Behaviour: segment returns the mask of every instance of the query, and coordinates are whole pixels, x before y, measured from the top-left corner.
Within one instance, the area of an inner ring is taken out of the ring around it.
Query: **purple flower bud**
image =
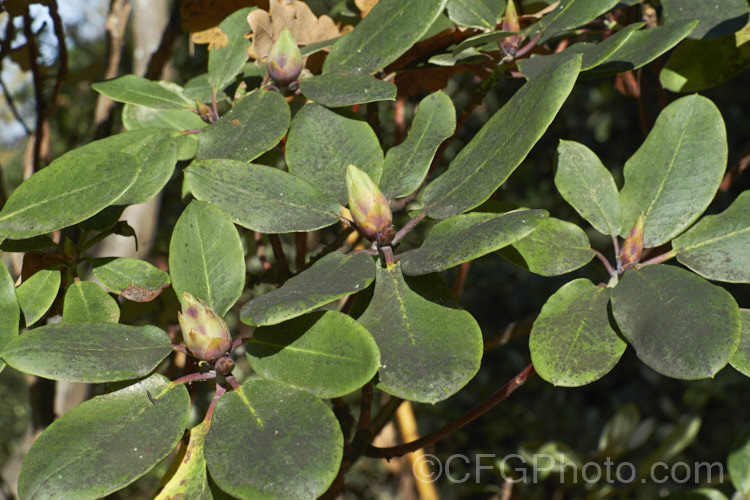
[[[217,315],[201,300],[184,291],[182,295],[183,309],[182,313],[178,313],[178,318],[188,350],[198,359],[206,361],[212,361],[225,355],[231,346],[232,340],[228,327],[222,318]]]
[[[378,187],[372,180],[367,173],[352,165],[347,165],[346,180],[348,192],[349,209],[357,227],[364,236],[371,240],[376,240],[379,234],[384,233],[389,229],[392,223],[392,213],[387,200]]]
[[[297,79],[302,69],[302,57],[296,41],[288,28],[285,28],[271,47],[268,57],[267,69],[271,78],[278,83],[284,85],[288,85]]]

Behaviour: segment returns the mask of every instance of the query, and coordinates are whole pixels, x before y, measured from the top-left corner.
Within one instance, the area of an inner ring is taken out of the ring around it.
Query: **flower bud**
[[[230,348],[232,341],[230,333],[224,320],[213,312],[204,302],[187,292],[182,292],[183,314],[178,312],[178,318],[187,347],[196,358],[206,361],[212,361],[224,355]]]
[[[279,84],[288,85],[297,79],[302,69],[302,57],[296,41],[288,28],[285,28],[271,47],[268,57],[267,69],[270,77]]]
[[[388,230],[392,223],[392,214],[387,200],[378,187],[372,180],[367,173],[350,164],[347,168],[346,175],[349,209],[357,227],[364,236],[371,240],[376,240],[379,234]]]
[[[620,254],[620,261],[623,269],[627,269],[636,265],[640,260],[643,248],[643,238],[645,217],[642,213],[630,231],[622,247]]]
[[[513,0],[508,0],[505,15],[501,23],[501,28],[503,31],[516,32],[516,33],[520,31],[520,25],[517,13]],[[522,35],[512,35],[501,39],[500,44],[501,48],[505,54],[514,54],[522,39]]]

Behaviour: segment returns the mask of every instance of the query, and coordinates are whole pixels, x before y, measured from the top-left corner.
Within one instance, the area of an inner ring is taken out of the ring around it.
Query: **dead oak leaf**
[[[191,36],[191,40],[196,44],[209,44],[208,50],[219,49],[229,44],[229,37],[222,29],[215,25],[215,27],[193,33]]]
[[[378,2],[380,0],[354,0],[354,2],[357,7],[361,12],[363,19],[367,15]]]
[[[340,33],[330,16],[322,15],[318,19],[306,3],[299,0],[269,0],[269,13],[258,9],[249,13],[247,19],[252,31],[253,45],[248,51],[251,58],[261,60],[267,56],[270,50],[271,46],[283,29],[288,28],[297,42],[301,46],[338,37]]]

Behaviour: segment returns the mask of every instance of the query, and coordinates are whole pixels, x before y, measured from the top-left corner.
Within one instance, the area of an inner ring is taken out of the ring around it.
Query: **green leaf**
[[[55,421],[37,438],[25,458],[21,470],[18,485],[20,498],[101,498],[124,487],[145,474],[172,451],[187,427],[190,405],[188,393],[184,386],[172,386],[165,377],[157,374],[126,388],[88,400]],[[156,404],[150,400],[149,394],[155,399]]]
[[[215,206],[201,201],[193,201],[179,217],[171,237],[169,253],[169,266],[173,289],[179,298],[185,291],[201,299],[219,316],[224,316],[231,306],[240,298],[245,282],[245,263],[243,246],[236,228],[228,216]]]
[[[319,307],[365,289],[371,284],[375,277],[375,263],[369,255],[362,253],[348,255],[338,252],[333,252],[316,261],[312,266],[287,281],[282,287],[255,298],[243,306],[240,317],[243,322],[249,325],[270,325],[280,323],[311,311]]]
[[[352,164],[364,171],[377,183],[380,179],[383,163],[383,153],[376,135],[369,125],[359,116],[350,112],[336,112],[314,103],[305,105],[295,116],[290,129],[286,144],[286,156],[289,172],[306,180],[345,206],[348,198],[345,179],[345,172],[348,164]]]
[[[730,480],[737,490],[746,495],[750,494],[750,429],[746,429],[737,438],[727,459],[727,463]]]
[[[404,142],[388,150],[385,159],[380,185],[382,191],[387,198],[401,197],[410,194],[419,188],[427,175],[431,163],[440,144],[454,133],[456,125],[456,113],[451,98],[441,90],[425,97],[420,103],[408,136]]]
[[[519,68],[527,79],[533,78],[547,66],[555,63],[570,53],[582,53],[582,60],[581,71],[592,69],[606,61],[621,47],[628,41],[634,32],[646,24],[640,22],[628,25],[613,35],[596,44],[585,42],[575,43],[561,53],[541,56],[536,55],[518,62]]]
[[[228,36],[229,42],[226,46],[218,49],[214,48],[208,51],[208,82],[217,92],[233,82],[243,67],[248,58],[247,50],[252,41],[244,36],[251,30],[247,22],[247,15],[254,8],[243,8],[232,13],[219,24],[219,28]]]
[[[724,123],[719,111],[711,101],[699,95],[690,95],[682,98],[667,106],[659,115],[653,128],[642,145],[624,165],[624,185],[620,194],[621,236],[626,236],[641,214],[645,214],[644,248],[656,247],[672,239],[695,221],[711,202],[722,180],[727,160],[727,144]]]
[[[90,143],[68,154],[74,157],[85,154],[126,153],[135,156],[142,166],[135,181],[127,191],[121,197],[116,200],[118,205],[128,205],[144,203],[148,201],[159,193],[169,180],[174,172],[177,161],[177,137],[175,133],[161,129],[142,129],[116,135]]]
[[[171,283],[169,275],[146,261],[133,258],[106,258],[97,259],[92,262],[94,276],[107,288],[129,300],[137,302],[146,302],[154,299]]]
[[[300,89],[305,97],[325,106],[332,107],[341,107],[386,100],[395,101],[397,89],[393,83],[375,79],[364,75],[359,76],[335,74],[328,73],[323,75],[314,76],[300,82]]]
[[[612,289],[596,286],[587,279],[581,278],[565,284],[548,299],[534,323],[529,340],[529,347],[534,368],[541,377],[557,386],[576,387],[588,384],[603,377],[616,365],[626,348],[626,344],[610,326],[607,307]]]
[[[337,311],[317,311],[276,325],[260,327],[255,330],[251,339],[246,345],[246,354],[252,368],[264,378],[277,381],[293,387],[306,390],[321,398],[341,397],[360,388],[374,377],[380,365],[380,356],[377,345],[369,332],[352,318]]]
[[[281,233],[299,231],[308,231],[332,225],[338,221],[341,209],[336,201],[310,183],[287,172],[263,165],[248,164],[231,160],[207,160],[195,162],[185,170],[186,184],[196,199],[210,202],[225,211],[233,221],[244,227],[264,233]]]
[[[444,270],[495,251],[515,242],[531,233],[547,216],[547,212],[543,210],[520,210],[502,214],[474,212],[449,218],[436,224],[425,239],[421,247],[402,254],[401,266],[405,275],[421,275]]]
[[[169,336],[159,328],[152,326],[131,326],[108,322],[96,323],[65,323],[45,325],[26,332],[9,343],[1,355],[9,365],[21,371],[54,380],[95,383],[128,380],[145,376],[152,372],[164,358],[172,352]]]
[[[424,203],[429,217],[443,219],[461,213],[482,203],[511,175],[545,131],[552,121],[573,87],[580,67],[581,55],[575,54],[546,69],[527,83],[497,112],[487,122],[475,136],[452,161],[447,171],[428,185],[424,195]]]
[[[107,322],[118,323],[120,316],[119,305],[105,290],[95,283],[87,281],[78,281],[69,286],[66,292],[63,309],[63,323],[100,323]]]
[[[448,16],[453,22],[460,26],[490,29],[494,29],[497,23],[497,17],[500,12],[493,12],[482,0],[449,0],[446,7]]]
[[[343,437],[337,419],[325,403],[308,392],[295,389],[273,381],[263,380],[249,380],[238,390],[227,393],[217,402],[205,445],[205,455],[211,476],[222,489],[239,498],[316,498],[325,492],[337,474],[343,453]]]
[[[637,406],[633,403],[628,403],[618,409],[616,413],[611,417],[605,425],[599,437],[598,445],[597,449],[600,456],[605,456],[616,458],[631,449],[629,443],[641,422],[641,415]]]
[[[665,500],[727,500],[727,498],[721,491],[711,488],[700,488],[702,489],[690,490],[690,491],[672,494],[662,497]]]
[[[189,441],[183,452],[179,453],[176,459],[180,461],[177,470],[161,491],[155,496],[155,500],[175,500],[180,499],[213,500],[210,490],[206,470],[206,463],[203,451],[208,428],[205,420],[191,429]]]
[[[56,245],[50,237],[46,235],[40,235],[31,238],[19,240],[4,240],[0,245],[0,249],[4,252],[29,252],[37,250],[41,250],[55,247]]]
[[[630,70],[637,69],[649,63],[672,48],[689,35],[696,25],[698,21],[680,21],[666,25],[635,31],[617,51],[596,67],[581,73],[581,79],[599,78],[612,75]]]
[[[11,276],[4,264],[0,263],[0,354],[8,343],[17,337],[19,330],[20,308],[17,300],[15,287]],[[5,368],[5,362],[0,358],[0,373]]]
[[[137,180],[142,166],[136,157],[130,154],[119,153],[75,154],[71,152],[58,159],[23,182],[11,195],[0,212],[0,238],[30,238],[70,226],[87,219],[118,200]]]
[[[666,25],[678,21],[699,19],[698,25],[690,35],[690,39],[712,39],[731,34],[741,29],[747,24],[749,7],[747,0],[662,0],[662,15]]]
[[[444,9],[447,0],[381,0],[355,28],[345,36],[337,40],[326,59],[323,68],[323,73],[346,73],[360,75],[371,75],[394,61],[420,40]]]
[[[197,129],[201,129],[207,125],[199,115],[193,111],[185,109],[158,109],[150,108],[133,104],[127,104],[123,107],[122,116],[123,126],[129,131],[144,129],[166,129],[178,131]]]
[[[208,74],[205,73],[192,78],[185,83],[184,88],[184,93],[188,98],[196,100],[203,103],[212,103],[213,86],[209,83]],[[217,102],[224,101],[230,102],[229,97],[223,91],[219,90],[216,97]],[[247,66],[243,66],[243,74]],[[262,73],[265,74],[265,67]]]
[[[726,291],[685,270],[673,266],[652,265],[636,270],[627,271],[612,292],[612,312],[623,334],[643,362],[656,371],[670,377],[682,379],[696,379],[712,377],[725,366],[737,349],[741,329],[739,309],[733,297]]]
[[[478,372],[483,348],[481,330],[473,317],[466,311],[458,309],[445,283],[435,274],[407,283],[402,275],[399,263],[391,267],[378,269],[374,294],[365,312],[359,317],[359,321],[375,338],[381,353],[381,367],[379,371],[378,388],[395,396],[415,401],[433,403],[446,399],[463,387]],[[424,297],[425,289],[429,290],[430,299]]]
[[[678,260],[695,272],[708,279],[729,282],[750,283],[750,255],[747,250],[750,246],[750,221],[748,217],[750,210],[750,191],[743,191],[725,211],[717,215],[705,216],[686,232],[673,240],[672,244]]]
[[[562,0],[554,10],[543,16],[541,20],[530,27],[525,34],[528,38],[532,38],[541,31],[542,35],[536,44],[541,45],[552,39],[560,36],[593,20],[612,9],[618,2],[618,0]]]
[[[502,249],[499,254],[514,263],[536,274],[544,276],[555,276],[567,273],[579,268],[591,261],[594,257],[587,235],[582,229],[573,223],[555,218],[548,217],[539,224],[531,234],[513,244],[513,249],[518,252],[518,259],[510,249]]]
[[[28,278],[17,288],[16,292],[18,303],[25,319],[26,326],[30,326],[37,322],[49,309],[57,296],[61,281],[61,271],[52,269],[45,269],[36,272],[35,274]]]
[[[129,74],[116,78],[90,84],[93,89],[103,95],[117,102],[129,103],[159,109],[183,109],[192,107],[192,103],[181,94],[168,89],[157,82],[133,74]]]
[[[740,342],[737,350],[730,359],[730,364],[736,369],[750,378],[750,309],[740,309],[741,329],[740,338]]]
[[[685,40],[675,48],[659,76],[660,83],[668,90],[675,92],[694,92],[714,87],[727,81],[747,70],[750,66],[750,23],[742,29],[720,38],[705,40]]]
[[[230,159],[248,162],[275,147],[287,132],[291,117],[289,107],[283,96],[277,92],[261,90],[255,90],[236,102],[231,110],[215,122],[203,129],[199,137],[198,159]]]
[[[660,443],[657,449],[653,452],[642,462],[638,466],[638,478],[643,478],[652,477],[655,464],[667,462],[677,455],[690,445],[695,439],[701,427],[701,418],[693,415],[685,415],[674,426],[671,431]]]
[[[611,173],[604,166],[594,152],[582,144],[571,141],[560,141],[557,151],[556,161],[555,184],[563,197],[572,207],[598,231],[603,234],[616,235],[620,234],[620,211],[618,190]]]

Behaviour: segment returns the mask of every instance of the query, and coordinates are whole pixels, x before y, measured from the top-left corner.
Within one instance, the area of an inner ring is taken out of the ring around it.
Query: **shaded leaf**
[[[378,269],[374,293],[369,305],[358,320],[375,338],[381,353],[381,364],[377,386],[384,391],[396,396],[415,401],[433,403],[446,399],[463,387],[476,373],[479,367],[483,348],[481,330],[472,316],[466,311],[458,309],[444,282],[434,275],[420,279],[430,290],[430,300],[415,292],[412,285],[406,282],[398,263],[391,267]]]
[[[137,180],[142,166],[136,157],[130,154],[118,153],[79,154],[71,152],[53,162],[45,168],[37,172],[15,189],[0,212],[0,237],[19,239],[40,235],[72,225],[87,219],[118,200]]]
[[[225,394],[217,403],[205,444],[204,452],[211,476],[222,489],[239,498],[316,498],[325,492],[336,476],[342,458],[343,438],[337,419],[325,403],[310,393],[267,380],[251,380],[244,383],[240,389]]]
[[[4,264],[0,263],[0,353],[2,352],[6,344],[16,338],[19,330],[20,308],[17,300],[15,287],[11,276]],[[5,362],[0,358],[0,372],[5,368]]]
[[[276,325],[257,328],[246,348],[246,354],[252,368],[264,378],[277,381],[293,387],[306,390],[321,398],[341,397],[358,389],[371,380],[380,367],[380,356],[377,345],[368,331],[349,316],[335,311],[320,311],[307,314]]]
[[[574,54],[554,66],[546,68],[538,76],[527,83],[497,112],[487,122],[468,144],[457,155],[445,173],[429,184],[424,194],[424,203],[429,217],[442,219],[458,214],[476,206],[488,199],[491,195],[515,170],[547,128],[572,89],[580,67],[581,55]]]
[[[183,385],[171,386],[163,375],[155,375],[126,388],[88,400],[55,421],[38,437],[24,459],[18,485],[20,498],[101,498],[124,487],[146,473],[172,451],[187,426],[190,406],[188,393]],[[155,404],[148,398],[149,393],[159,404]]]
[[[37,272],[22,283],[16,290],[17,300],[25,319],[26,326],[30,326],[37,322],[48,311],[55,299],[59,290],[61,281],[61,271],[52,269],[44,269]]]
[[[750,493],[750,429],[745,429],[737,438],[727,459],[727,463],[730,480],[737,490],[746,495]]]
[[[604,376],[616,365],[626,348],[626,344],[610,326],[607,308],[612,290],[604,287],[598,287],[586,279],[581,278],[567,283],[553,294],[544,305],[531,330],[529,341],[532,362],[537,373],[544,379],[556,385],[568,387],[576,387],[588,384]]]
[[[453,22],[460,26],[493,29],[496,25],[499,12],[493,12],[482,0],[449,0],[446,7],[448,16]]]
[[[666,497],[661,497],[667,500],[727,500],[727,498],[721,491],[711,488],[702,488],[694,490],[667,495]]]
[[[561,0],[555,9],[543,16],[539,22],[532,25],[525,33],[528,38],[532,38],[541,31],[542,35],[537,43],[543,44],[552,39],[560,36],[593,20],[612,9],[618,2],[618,0]]]
[[[597,449],[600,455],[616,458],[631,449],[630,442],[641,421],[641,415],[637,406],[633,403],[627,403],[618,409],[616,413],[611,417],[605,425],[599,437]]]
[[[518,252],[521,259],[515,259],[512,254],[503,250],[498,253],[504,257],[516,264],[527,269],[531,272],[545,276],[554,276],[561,275],[579,268],[591,261],[594,257],[587,235],[581,228],[574,224],[560,219],[549,217],[542,221],[534,232],[513,244],[513,248]]]
[[[183,109],[192,107],[191,101],[179,93],[171,90],[158,83],[137,75],[130,74],[115,78],[90,84],[93,89],[103,95],[117,102],[130,103],[158,109]]]
[[[349,112],[336,112],[314,103],[305,105],[295,116],[287,138],[285,156],[290,173],[303,178],[325,193],[331,196],[344,206],[348,198],[345,175],[347,165],[352,164],[364,171],[377,183],[381,176],[383,161],[383,153],[376,135],[370,126],[356,114]]]
[[[180,216],[174,228],[170,242],[169,257],[169,267],[173,287],[178,297],[184,292],[188,292],[204,301],[219,317],[223,316],[240,297],[245,283],[245,267],[244,252],[239,235],[231,220],[218,208],[211,204],[199,201],[193,201]]]
[[[157,297],[171,282],[168,274],[145,261],[133,258],[120,258],[108,259],[97,259],[92,262],[94,276],[110,290],[121,295],[129,300],[137,302],[147,302]]]
[[[236,102],[231,110],[215,122],[203,129],[199,137],[198,160],[220,158],[249,162],[277,145],[286,133],[290,122],[290,111],[285,99],[277,91],[255,90]]]
[[[203,453],[205,438],[208,431],[208,424],[204,421],[190,429],[190,438],[184,453],[178,453],[179,465],[174,474],[161,491],[155,496],[155,500],[176,500],[180,499],[213,500],[207,478],[205,457]]]
[[[692,20],[698,19],[699,23],[688,38],[694,39],[712,39],[731,34],[743,28],[748,23],[748,2],[744,0],[662,0],[662,15],[666,25],[677,21]]]
[[[740,309],[741,329],[740,338],[740,342],[737,350],[730,359],[730,364],[736,369],[750,378],[750,309]]]
[[[228,39],[228,44],[220,48],[216,48],[208,51],[208,82],[217,92],[233,82],[248,58],[247,50],[251,41],[243,36],[250,30],[246,20],[248,14],[252,9],[247,7],[234,12],[220,22],[219,27],[226,35]]]
[[[394,61],[421,39],[443,10],[447,0],[380,0],[364,19],[350,32],[335,43],[326,59],[323,68],[323,73],[344,73],[362,75],[372,74]]]
[[[445,270],[467,261],[483,256],[515,242],[531,233],[547,217],[547,212],[543,210],[520,210],[501,214],[474,212],[453,217],[440,222],[434,226],[420,247],[402,254],[401,263],[404,275],[418,275]]]
[[[207,160],[193,163],[185,172],[187,186],[197,199],[207,201],[223,209],[235,223],[262,233],[281,233],[299,231],[308,231],[332,225],[339,220],[340,206],[336,201],[307,181],[289,173],[270,167],[227,160]]]
[[[371,284],[375,277],[375,263],[369,255],[362,253],[347,256],[339,252],[333,252],[316,261],[312,266],[290,279],[277,289],[255,298],[243,306],[240,317],[243,322],[250,325],[272,325],[291,319],[346,296],[363,290]]]
[[[410,194],[419,188],[426,177],[431,163],[440,144],[454,133],[456,125],[456,112],[450,97],[441,90],[429,95],[420,101],[418,109],[407,138],[404,142],[389,149],[385,157],[380,185],[382,191],[387,198],[401,197]]]
[[[695,92],[716,86],[729,80],[747,70],[750,66],[750,23],[740,30],[732,34],[719,38],[707,40],[685,40],[675,48],[667,62],[660,72],[659,79],[663,87],[674,92]]]
[[[685,415],[675,424],[671,431],[660,443],[657,449],[655,450],[638,465],[638,478],[652,477],[654,464],[667,462],[677,455],[690,445],[695,439],[701,426],[701,418],[693,415]]]
[[[0,245],[0,249],[4,252],[29,252],[37,250],[42,250],[55,247],[56,245],[50,237],[46,235],[40,235],[31,238],[18,240],[4,240]]]
[[[712,377],[725,366],[736,350],[739,342],[741,329],[739,309],[733,297],[726,291],[685,270],[673,266],[653,265],[636,270],[627,271],[612,292],[612,312],[623,334],[643,362],[656,371],[670,377],[684,379],[696,379]]]
[[[750,246],[750,221],[747,216],[750,212],[750,191],[743,191],[725,211],[717,215],[705,216],[686,232],[673,240],[672,244],[678,260],[695,272],[708,279],[730,282],[750,283],[750,255],[747,250]]]
[[[712,200],[722,180],[727,160],[726,130],[720,112],[710,100],[698,95],[691,95],[680,99],[667,106],[659,115],[653,128],[642,145],[624,165],[625,182],[620,195],[621,225],[621,236],[625,236],[641,214],[645,214],[644,247],[655,247],[668,241],[693,223],[707,207]]]
[[[617,187],[611,174],[601,162],[595,153],[582,144],[571,141],[560,141],[557,151],[556,161],[555,184],[563,197],[572,207],[598,231],[603,234],[616,235],[620,234],[620,214],[619,197]]]
[[[159,328],[152,326],[131,326],[108,322],[98,323],[65,323],[45,325],[26,332],[9,343],[1,355],[9,365],[21,371],[50,379],[77,382],[110,382],[144,377],[154,370],[163,359],[172,352],[169,336]]]
[[[328,107],[341,107],[386,100],[395,101],[397,88],[393,83],[375,79],[368,76],[357,76],[334,74],[330,73],[311,77],[300,82],[300,90],[307,98]]]
[[[63,323],[102,323],[106,322],[117,323],[120,317],[119,305],[108,293],[95,283],[87,281],[79,281],[70,285],[66,291],[63,309]]]
[[[639,68],[649,63],[672,48],[689,35],[698,21],[680,21],[666,25],[635,31],[621,47],[595,68],[582,72],[580,76],[584,79],[603,77]]]

